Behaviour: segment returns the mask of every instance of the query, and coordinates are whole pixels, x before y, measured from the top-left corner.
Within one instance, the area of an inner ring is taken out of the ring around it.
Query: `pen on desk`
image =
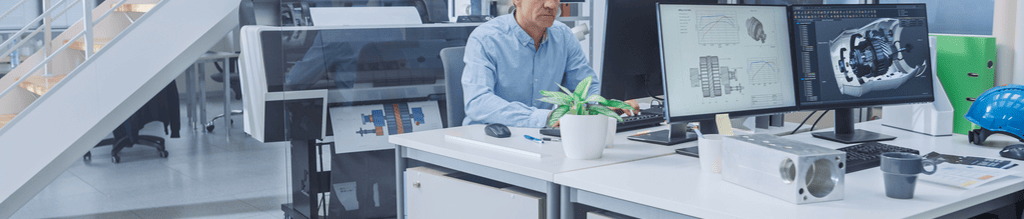
[[[545,142],[541,139],[536,138],[528,135],[524,135],[524,136],[526,139],[540,143],[544,143]]]

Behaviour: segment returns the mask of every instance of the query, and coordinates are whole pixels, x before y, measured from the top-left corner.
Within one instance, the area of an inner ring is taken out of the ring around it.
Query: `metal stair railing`
[[[17,42],[14,46],[0,54],[0,57],[8,56],[26,44],[33,37],[44,29],[46,29],[48,37],[50,34],[49,21],[64,15],[69,10],[79,3],[82,5],[83,13],[83,17],[75,23],[82,23],[82,31],[71,38],[66,40],[65,43],[53,52],[49,52],[49,48],[44,48],[43,60],[35,65],[15,82],[0,92],[0,99],[1,99],[15,89],[42,68],[46,67],[53,59],[70,46],[75,44],[79,39],[84,37],[84,59],[75,69],[81,68],[81,63],[84,63],[91,58],[94,53],[94,38],[93,30],[96,23],[102,20],[112,13],[119,10],[128,0],[121,0],[114,4],[100,16],[95,19],[93,19],[94,0],[61,0],[57,3],[52,5],[42,13],[23,27],[2,43],[0,43],[0,49],[6,48],[12,43]],[[16,10],[28,0],[21,0],[8,10],[0,15],[0,21]],[[44,20],[44,24],[37,27],[26,36],[22,37],[32,26],[37,25],[40,20]],[[61,9],[60,6],[68,2],[73,2],[64,7],[56,16],[48,17],[56,10]],[[45,44],[48,46],[53,39],[44,39]],[[77,72],[72,70],[67,76],[71,76]],[[50,71],[44,70],[44,77]],[[62,79],[53,86],[63,82]]]

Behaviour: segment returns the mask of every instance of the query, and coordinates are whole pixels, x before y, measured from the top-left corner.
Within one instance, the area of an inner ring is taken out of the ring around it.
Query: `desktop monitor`
[[[685,123],[695,121],[701,122],[701,131],[707,134],[717,130],[713,122],[717,114],[728,114],[732,116],[744,116],[776,113],[797,110],[790,40],[791,29],[789,25],[786,6],[713,5],[673,4],[658,4],[658,28],[661,54],[666,117],[673,127],[654,138],[668,139],[669,144],[693,140],[692,136],[686,136]]]
[[[830,5],[792,6],[791,21],[797,37],[794,38],[794,59],[798,62],[796,79],[798,95],[798,105],[800,109],[835,109],[835,132],[811,133],[816,137],[849,144],[869,141],[890,140],[896,138],[877,133],[854,129],[852,109],[871,106],[927,102],[933,101],[932,75],[929,68],[930,61],[926,8],[924,4],[885,4],[881,5]]]
[[[664,4],[673,3],[715,4],[719,0],[606,0],[606,21],[604,31],[604,47],[602,66],[601,95],[607,98],[625,100],[663,95],[661,69],[661,59],[658,48],[657,21],[655,11],[656,3],[660,2]]]

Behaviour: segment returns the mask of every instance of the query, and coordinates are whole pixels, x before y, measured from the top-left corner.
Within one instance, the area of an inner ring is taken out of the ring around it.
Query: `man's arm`
[[[570,89],[574,89],[577,84],[588,76],[594,76],[593,81],[588,91],[588,95],[600,94],[601,82],[602,81],[595,71],[590,67],[581,47],[578,43],[569,43],[568,47],[569,55],[567,59],[566,72],[566,84],[562,85]],[[633,111],[623,110],[616,108],[611,108],[620,114],[626,114],[631,116],[639,112],[639,107],[635,100],[626,100],[625,102],[635,109]],[[570,42],[576,42],[574,37],[570,37]]]
[[[566,37],[566,49],[569,54],[566,61],[566,73],[565,84],[561,85],[574,91],[578,83],[579,83],[588,76],[593,76],[593,80],[588,91],[588,95],[600,95],[601,79],[591,67],[581,47],[574,36]]]
[[[551,110],[532,107],[520,102],[510,102],[494,93],[497,72],[495,60],[486,53],[487,45],[479,39],[471,37],[467,44],[464,57],[465,64],[462,81],[466,118],[476,122],[485,123],[498,123],[518,127],[543,127]]]

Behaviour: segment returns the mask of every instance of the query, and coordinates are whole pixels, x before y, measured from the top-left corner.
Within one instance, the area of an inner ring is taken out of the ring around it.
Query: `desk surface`
[[[511,127],[512,137],[503,139],[491,138],[489,143],[498,144],[508,144],[516,141],[520,144],[541,147],[546,156],[539,158],[524,157],[516,154],[451,140],[446,140],[445,135],[449,132],[484,132],[484,125],[471,125],[445,129],[411,133],[389,136],[389,142],[395,144],[477,164],[532,177],[550,182],[554,180],[554,175],[558,173],[638,160],[669,154],[673,154],[675,149],[694,146],[697,142],[691,142],[670,146],[665,146],[627,140],[626,137],[639,131],[665,129],[666,125],[633,131],[617,133],[615,139],[613,147],[605,149],[601,158],[592,160],[581,160],[567,159],[562,151],[561,142],[549,142],[542,144],[531,142],[521,136],[526,134],[540,138],[539,129],[531,128],[517,128]]]
[[[857,218],[934,218],[1024,189],[1024,172],[968,190],[919,181],[913,199],[907,200],[886,198],[880,169],[873,168],[849,174],[845,179],[845,200],[797,205],[721,180],[720,174],[701,174],[698,159],[679,155],[667,155],[649,159],[557,174],[555,178],[555,183],[677,213],[704,218],[830,218],[834,217]],[[881,126],[878,122],[858,123],[856,128],[898,136],[896,140],[883,143],[917,149],[924,153],[935,151],[946,154],[999,158],[998,152],[1003,146],[1016,143],[1015,139],[1004,136],[992,136],[984,147],[969,144],[966,136],[933,137]],[[812,137],[809,133],[801,133],[788,138],[832,148],[848,146]],[[1018,166],[1016,171],[1024,171]]]

